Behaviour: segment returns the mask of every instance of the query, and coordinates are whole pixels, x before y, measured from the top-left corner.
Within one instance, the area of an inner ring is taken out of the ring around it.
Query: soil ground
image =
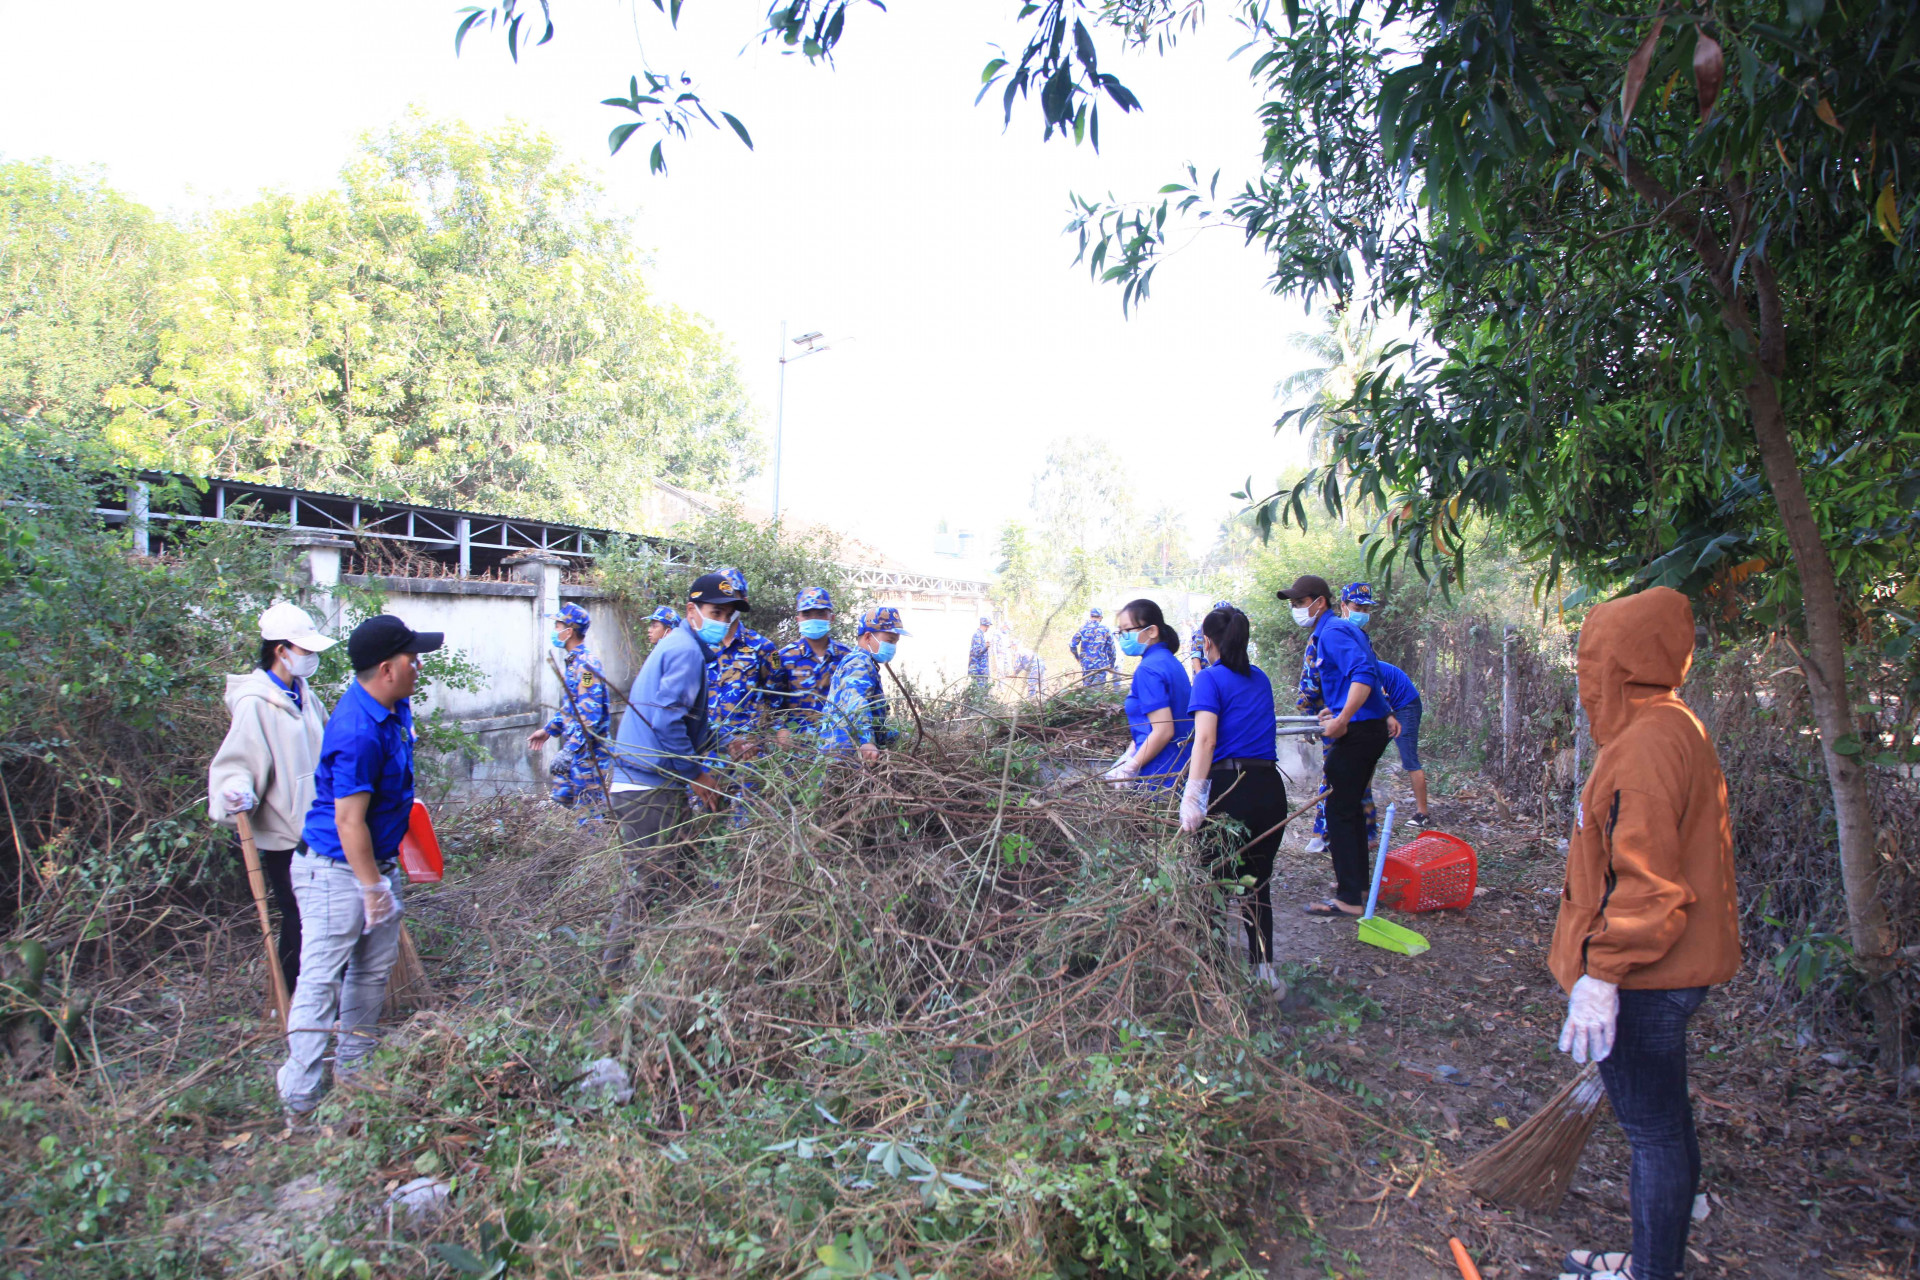
[[[1439,1167],[1384,1160],[1353,1182],[1308,1184],[1283,1216],[1293,1227],[1263,1246],[1274,1278],[1341,1276],[1421,1280],[1458,1275],[1446,1249],[1449,1235],[1462,1238],[1488,1280],[1557,1275],[1567,1248],[1626,1249],[1630,1242],[1625,1137],[1604,1109],[1566,1200],[1554,1216],[1509,1212],[1481,1203],[1447,1175],[1542,1105],[1577,1069],[1555,1046],[1565,1000],[1545,965],[1565,862],[1558,815],[1544,834],[1537,814],[1517,815],[1482,779],[1466,776],[1432,801],[1436,825],[1476,847],[1481,888],[1470,909],[1394,917],[1428,937],[1432,951],[1412,959],[1360,944],[1353,925],[1306,918],[1297,905],[1326,894],[1332,875],[1326,855],[1306,853],[1306,819],[1290,829],[1276,874],[1276,954],[1291,974],[1318,972],[1332,982],[1330,998],[1379,1006],[1356,1034],[1330,1034],[1316,1052],[1350,1082],[1383,1100],[1394,1124],[1435,1144]],[[1703,1157],[1708,1216],[1691,1231],[1688,1279],[1879,1280],[1920,1274],[1920,1137],[1914,1106],[1860,1057],[1865,1045],[1819,1038],[1798,1021],[1751,945],[1747,970],[1712,994],[1691,1025],[1691,1085]],[[1384,760],[1375,799],[1411,813],[1412,796],[1397,768]]]

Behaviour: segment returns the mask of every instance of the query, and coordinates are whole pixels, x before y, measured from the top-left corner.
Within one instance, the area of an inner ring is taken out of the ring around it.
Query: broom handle
[[[1394,823],[1396,808],[1395,803],[1390,802],[1381,828],[1379,853],[1373,873],[1369,895],[1362,919],[1369,919],[1374,916],[1378,896],[1382,885],[1385,858],[1388,850],[1391,831]]]
[[[248,815],[236,812],[234,818],[264,939],[273,1000],[284,1032],[289,1026],[290,1001],[283,972],[271,929],[267,904],[267,885]]]

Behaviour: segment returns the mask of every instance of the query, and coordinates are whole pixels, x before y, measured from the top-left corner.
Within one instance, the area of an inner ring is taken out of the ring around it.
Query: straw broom
[[[425,970],[407,926],[403,920],[400,927],[397,956],[389,977],[383,1015],[391,1017],[410,1011],[431,1009],[437,1004],[438,996]]]
[[[1471,1191],[1487,1201],[1542,1212],[1553,1212],[1561,1203],[1597,1119],[1605,1093],[1596,1065],[1590,1063],[1507,1138],[1470,1160],[1460,1171]]]

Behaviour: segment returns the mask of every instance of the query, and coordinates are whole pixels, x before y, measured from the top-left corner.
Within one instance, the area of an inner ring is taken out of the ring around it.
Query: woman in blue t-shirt
[[[1191,741],[1192,722],[1188,709],[1190,680],[1178,657],[1180,640],[1177,632],[1167,625],[1158,603],[1142,598],[1127,604],[1116,617],[1121,652],[1139,658],[1124,707],[1132,736],[1132,747],[1105,776],[1110,781],[1137,779],[1152,786],[1170,788],[1178,784],[1185,770]]]
[[[1270,679],[1247,658],[1249,623],[1245,614],[1230,606],[1212,610],[1200,624],[1208,665],[1194,678],[1189,706],[1194,718],[1194,739],[1181,808],[1182,830],[1198,832],[1208,816],[1230,819],[1211,828],[1202,840],[1211,872],[1224,880],[1254,879],[1252,891],[1241,900],[1250,961],[1259,980],[1278,986],[1272,960],[1273,909],[1270,882],[1289,802],[1276,760],[1276,708]]]

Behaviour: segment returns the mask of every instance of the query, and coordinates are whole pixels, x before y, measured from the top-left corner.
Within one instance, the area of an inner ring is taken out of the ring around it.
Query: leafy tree
[[[1304,10],[1283,29],[1252,11],[1269,100],[1264,175],[1218,207],[1191,186],[1169,194],[1193,213],[1231,220],[1269,253],[1276,289],[1356,297],[1356,265],[1376,277],[1376,304],[1424,311],[1434,348],[1410,372],[1368,375],[1328,421],[1335,462],[1267,503],[1263,515],[1304,517],[1303,495],[1317,489],[1330,510],[1357,492],[1395,513],[1377,533],[1378,558],[1463,557],[1456,519],[1474,507],[1513,519],[1540,554],[1596,583],[1631,583],[1684,542],[1683,581],[1738,550],[1774,608],[1797,597],[1807,637],[1799,652],[1832,788],[1853,944],[1865,968],[1889,1066],[1900,1062],[1901,1014],[1887,984],[1893,951],[1847,667],[1848,614],[1912,575],[1914,319],[1920,308],[1913,266],[1920,30],[1911,5],[1738,4],[1706,10],[1627,13],[1590,3],[1450,3],[1408,10],[1389,4]],[[1083,222],[1134,300],[1144,292],[1164,237],[1166,204],[1155,212],[1086,206]]]
[[[186,241],[175,229],[108,188],[97,175],[76,173],[47,163],[0,162],[0,417],[33,422],[68,452],[107,415],[102,398],[109,387],[144,377],[153,363],[156,335],[166,315],[165,292],[186,266]]]
[[[1318,363],[1284,378],[1276,385],[1275,394],[1282,399],[1316,407],[1320,413],[1299,416],[1300,429],[1308,435],[1309,457],[1324,464],[1329,445],[1319,420],[1336,412],[1351,397],[1361,378],[1376,371],[1385,350],[1373,322],[1362,309],[1349,307],[1327,313],[1321,331],[1291,334],[1288,344]]]
[[[693,489],[717,489],[750,474],[757,452],[743,388],[719,339],[687,314],[650,303],[623,225],[596,210],[596,191],[546,137],[512,126],[490,134],[417,120],[367,142],[336,190],[303,199],[278,194],[213,220],[194,271],[174,284],[152,373],[114,388],[108,442],[132,463],[637,528],[648,481],[658,475]]]

